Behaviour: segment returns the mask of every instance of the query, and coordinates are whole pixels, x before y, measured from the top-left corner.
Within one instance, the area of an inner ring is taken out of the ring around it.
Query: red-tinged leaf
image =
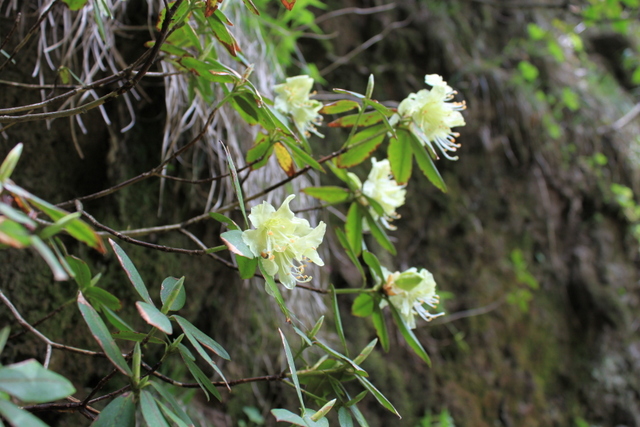
[[[150,325],[155,327],[168,335],[172,335],[172,327],[171,322],[168,317],[159,310],[153,306],[149,304],[144,302],[139,301],[135,303],[141,317]]]
[[[363,114],[358,123],[358,127],[364,127],[372,125],[383,121],[383,115],[376,111],[371,111]],[[354,114],[345,116],[333,121],[328,124],[329,127],[352,127],[354,126],[358,116],[358,114]]]
[[[213,32],[215,37],[222,43],[229,53],[231,55],[235,57],[241,50],[234,37],[230,32],[225,24],[219,15],[223,16],[225,21],[227,21],[225,16],[221,14],[219,10],[217,10],[212,15],[207,18],[209,25]]]
[[[355,109],[359,108],[360,104],[356,101],[350,100],[341,100],[331,103],[325,104],[321,110],[320,109],[320,114],[336,114],[341,113]]]
[[[206,0],[206,5],[204,14],[206,18],[210,17],[218,8],[218,0]]]
[[[219,235],[226,246],[227,246],[230,251],[238,255],[243,256],[247,258],[253,258],[254,256],[249,247],[242,238],[242,231],[238,230],[230,230]]]
[[[383,141],[386,136],[387,130],[384,125],[376,125],[357,133],[348,141],[347,152],[340,155],[337,159],[337,165],[341,168],[349,168],[361,163],[361,162],[370,157],[371,153],[373,153]]]
[[[294,163],[292,158],[290,154],[286,148],[279,142],[274,144],[274,149],[278,163],[285,173],[290,177],[294,175],[296,171]]]
[[[287,10],[291,11],[293,8],[296,2],[296,0],[290,0],[292,1],[285,0],[281,0],[282,4],[284,5]]]
[[[388,157],[390,164],[391,170],[397,183],[401,185],[407,183],[411,175],[413,159],[413,152],[410,141],[399,136],[399,139],[391,139],[388,148]]]
[[[131,370],[125,360],[119,348],[114,341],[106,326],[99,315],[79,291],[77,301],[80,311],[92,334],[104,352],[107,357],[119,371],[128,376],[132,375]]]

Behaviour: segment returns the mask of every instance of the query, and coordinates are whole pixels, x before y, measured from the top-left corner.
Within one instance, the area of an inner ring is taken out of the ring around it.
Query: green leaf
[[[100,413],[98,417],[91,425],[91,427],[135,427],[135,406],[133,393],[123,393],[122,395],[118,396],[107,405]]]
[[[361,317],[365,317],[369,316],[373,313],[375,301],[373,297],[370,293],[362,293],[357,296],[352,305],[351,311],[353,316]]]
[[[18,143],[8,154],[5,159],[0,166],[0,183],[2,183],[10,177],[14,170],[20,158],[23,148],[23,143]]]
[[[182,358],[185,364],[185,365],[201,388],[205,393],[208,401],[209,399],[209,392],[215,396],[220,402],[221,396],[219,392],[216,388],[211,381],[193,361],[190,357],[191,355],[181,343],[178,347]]]
[[[151,343],[158,344],[164,344],[164,341],[156,337],[152,336],[149,338],[148,334],[131,331],[122,331],[111,334],[114,339],[121,339],[134,342],[141,342],[146,340]]]
[[[378,300],[374,300],[374,304],[373,308],[372,319],[376,333],[380,341],[382,347],[385,352],[388,352],[390,348],[390,342],[386,322],[381,308]]]
[[[161,300],[163,304],[161,311],[166,314],[170,311],[177,311],[184,307],[186,299],[186,292],[184,288],[184,282],[185,278],[184,276],[179,279],[172,277],[167,277],[163,282],[161,286]]]
[[[434,163],[426,148],[408,131],[399,129],[397,133],[399,138],[402,138],[407,140],[415,157],[417,163],[422,172],[429,180],[434,185],[443,192],[447,193],[447,188],[445,183]]]
[[[547,31],[543,29],[539,26],[533,23],[529,23],[527,26],[527,30],[530,38],[533,40],[537,41],[538,40],[542,40],[546,35]]]
[[[229,100],[229,102],[234,108],[249,125],[256,125],[260,123],[260,115],[258,111],[258,107],[252,104],[255,104],[253,97],[248,93],[244,92],[238,94]]]
[[[255,258],[249,247],[244,241],[242,237],[243,232],[239,230],[230,230],[221,234],[220,237],[225,244],[231,252],[246,258]]]
[[[411,146],[410,139],[400,139],[400,134],[398,139],[391,139],[388,148],[388,157],[393,175],[398,184],[406,184],[411,176],[413,153]]]
[[[398,412],[388,399],[370,382],[365,378],[361,376],[356,376],[356,378],[376,399],[381,405],[394,414],[401,418],[400,414]]]
[[[374,348],[378,341],[378,339],[374,338],[358,355],[357,357],[353,359],[354,363],[358,364],[359,365],[366,360],[366,359]]]
[[[286,319],[287,322],[290,322],[291,314],[286,305],[278,287],[273,277],[268,274],[265,270],[261,262],[259,262],[258,266],[265,280],[265,290],[270,296],[274,297]]]
[[[0,389],[24,402],[41,403],[48,402],[64,398],[72,394],[76,391],[71,382],[62,376],[46,369],[35,359],[30,359],[25,361],[13,364],[0,368]]]
[[[217,221],[225,224],[229,230],[240,230],[240,228],[233,220],[226,216],[222,214],[215,212],[210,212],[209,214],[213,219]]]
[[[539,71],[537,67],[528,61],[519,61],[518,68],[522,76],[526,81],[531,82],[535,81],[539,75]]]
[[[259,258],[247,258],[243,256],[236,256],[236,260],[241,278],[246,280],[254,277],[257,266],[258,268]]]
[[[10,327],[8,326],[4,326],[0,331],[0,353],[1,355],[4,349],[10,333]]]
[[[91,286],[91,273],[89,268],[87,264],[82,260],[74,256],[66,256],[65,259],[72,270],[74,274],[74,278],[81,291],[83,291],[87,288]]]
[[[361,264],[357,256],[352,249],[347,237],[343,231],[339,228],[335,228],[335,232],[341,245],[345,250],[349,258],[360,273],[364,282],[365,279],[365,274]]]
[[[254,3],[250,0],[243,0],[243,2],[248,9],[254,14],[256,15],[260,15],[260,14],[257,8]]]
[[[366,420],[364,416],[355,404],[351,406],[349,406],[349,408],[351,412],[354,416],[360,427],[369,427],[369,425]]]
[[[292,154],[297,161],[305,165],[311,166],[312,168],[321,172],[324,172],[324,168],[314,159],[297,145],[294,141],[289,138],[283,138],[280,142],[284,143],[292,152]]]
[[[338,399],[333,399],[325,404],[325,405],[312,415],[310,415],[310,419],[315,422],[319,421],[326,416],[328,412],[332,409],[335,404],[337,400]],[[327,423],[327,427],[328,427],[328,421]]]
[[[319,112],[321,114],[337,114],[352,110],[360,107],[360,105],[357,101],[349,100],[341,100],[326,104],[325,104]]]
[[[337,157],[337,165],[341,168],[348,168],[359,164],[370,156],[384,140],[387,134],[387,130],[384,125],[376,125],[363,130],[357,133],[345,142],[345,147],[349,150]]]
[[[362,250],[362,242],[363,238],[362,229],[362,222],[363,210],[357,201],[351,204],[347,214],[345,226],[345,235],[354,255],[358,257]]]
[[[387,281],[383,274],[378,258],[372,253],[366,250],[364,250],[362,254],[363,259],[370,269],[373,275],[374,275],[382,282]]]
[[[112,239],[108,239],[121,265],[135,289],[143,300],[153,306],[153,302],[144,283],[135,266],[120,246],[115,243]]]
[[[394,320],[401,334],[405,339],[408,344],[414,351],[427,365],[431,366],[430,358],[416,337],[413,332],[405,322],[396,309],[393,304],[389,304]]]
[[[34,235],[30,237],[31,246],[35,249],[49,266],[54,276],[54,279],[60,281],[68,280],[69,278],[66,272],[61,265],[58,259],[51,250],[39,237]]]
[[[251,169],[256,170],[266,165],[273,151],[273,144],[269,136],[259,132],[253,147],[247,151],[246,160],[247,164],[251,164]]]
[[[303,408],[305,407],[299,382],[295,365],[295,362],[288,343],[283,333],[279,327],[278,329],[283,345],[288,365],[291,373],[291,377],[293,381],[299,401],[301,406],[299,407]]]
[[[86,5],[88,1],[89,0],[62,0],[69,8],[70,10],[75,11],[80,9]]]
[[[159,427],[170,427],[165,418],[162,414],[152,394],[145,390],[142,390],[140,394],[140,405],[142,414],[145,421],[148,426]]]
[[[332,90],[336,93],[348,95],[361,99],[365,99],[367,97],[366,96],[359,93],[347,90],[336,88],[335,88]]]
[[[81,216],[81,212],[73,212],[75,213],[70,213],[64,216],[55,222],[55,223],[48,226],[41,230],[39,234],[40,237],[45,240],[52,237],[57,234],[70,224],[70,222],[77,219]]]
[[[283,422],[287,422],[292,424],[304,427],[308,427],[307,423],[299,416],[285,409],[276,408],[270,411],[277,421]]]
[[[379,123],[385,119],[379,112],[375,111],[371,111],[362,114],[359,122],[358,119],[359,114],[347,115],[328,123],[327,127],[352,127],[358,122],[358,127],[367,127]]]
[[[38,224],[22,212],[4,203],[0,202],[0,214],[4,215],[10,219],[16,222],[24,225],[32,229],[36,228]],[[0,184],[0,192],[3,190]]]
[[[133,332],[133,328],[129,325],[122,319],[113,311],[107,306],[102,307],[102,312],[110,323],[120,331],[128,331]]]
[[[207,22],[212,30],[214,35],[223,45],[229,53],[231,55],[236,57],[240,49],[235,39],[228,29],[224,22],[229,20],[222,13],[218,8],[212,15],[207,18]]]
[[[370,229],[370,231],[373,236],[380,245],[389,252],[394,255],[396,255],[396,250],[393,244],[389,239],[385,232],[376,220],[375,221],[368,210],[363,210],[366,219]]]
[[[130,376],[132,373],[119,348],[114,341],[106,326],[96,311],[83,296],[82,292],[79,292],[77,300],[80,311],[92,334],[100,346],[104,351],[107,357],[119,371],[128,376]]]
[[[241,211],[245,220],[245,225],[248,226],[248,221],[247,217],[244,203],[244,199],[242,189],[234,163],[229,151],[227,147],[223,145],[224,150],[226,155],[226,159],[228,164],[230,173],[233,181],[234,187]]]
[[[368,373],[363,369],[346,356],[332,349],[325,344],[318,340],[313,340],[314,344],[332,356],[345,362],[351,366],[355,371],[356,377],[363,376],[368,376]]]
[[[184,422],[182,418],[181,418],[159,400],[156,400],[156,403],[161,410],[168,419],[174,423],[179,427],[191,427],[186,423]],[[191,423],[192,427],[195,424]]]
[[[353,427],[353,421],[350,414],[348,409],[344,407],[340,407],[338,411],[338,419],[340,427]]]
[[[145,302],[138,301],[136,304],[137,309],[141,317],[150,325],[155,327],[161,331],[169,335],[173,333],[171,322],[168,317],[159,310],[152,305]]]
[[[38,418],[27,411],[23,410],[6,400],[0,398],[0,414],[14,427],[50,427]]]
[[[176,415],[185,423],[190,426],[194,426],[194,423],[183,409],[182,407],[174,397],[173,394],[166,389],[165,385],[158,382],[150,382],[150,384],[160,395],[164,399],[168,402],[171,408]]]
[[[84,290],[84,294],[94,305],[102,307],[106,306],[112,310],[118,310],[122,308],[122,305],[119,299],[109,292],[101,288],[93,286],[88,288]],[[97,302],[99,304],[94,304]]]
[[[330,288],[332,299],[332,308],[334,316],[335,327],[344,349],[346,354],[348,355],[348,349],[344,332],[342,324],[338,302],[336,293],[333,284],[331,284]]]
[[[322,187],[308,187],[302,190],[305,193],[317,199],[325,201],[331,204],[335,204],[347,201],[353,196],[350,191],[344,188],[335,186],[324,186]]]
[[[242,77],[233,70],[214,60],[205,61],[191,57],[182,57],[177,61],[178,64],[205,80],[218,83],[237,83]],[[182,56],[181,51],[172,51],[171,53],[178,56]],[[167,48],[172,45],[165,44],[162,48]]]

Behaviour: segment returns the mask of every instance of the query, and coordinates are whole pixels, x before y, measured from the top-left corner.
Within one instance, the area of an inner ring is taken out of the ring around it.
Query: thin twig
[[[18,12],[13,26],[5,38],[3,42],[0,46],[0,50],[4,49],[4,48],[12,37],[20,22],[22,17],[22,13]]]

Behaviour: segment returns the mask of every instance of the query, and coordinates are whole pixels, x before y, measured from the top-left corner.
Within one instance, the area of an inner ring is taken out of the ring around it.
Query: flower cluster
[[[409,130],[420,140],[423,145],[428,145],[435,154],[432,142],[437,146],[445,157],[452,160],[457,160],[457,157],[450,156],[447,151],[454,152],[461,146],[454,141],[459,134],[451,130],[451,128],[465,125],[465,121],[460,112],[466,108],[465,102],[450,102],[456,93],[439,75],[425,75],[425,83],[432,86],[431,90],[425,89],[412,93],[398,105],[398,116],[395,117],[394,121],[409,119]]]
[[[315,100],[310,100],[309,97],[314,80],[310,77],[306,75],[301,75],[287,78],[285,83],[277,85],[273,88],[276,94],[275,103],[275,108],[285,114],[289,114],[299,131],[308,134],[310,131],[319,136],[323,136],[317,132],[316,128],[322,121],[322,117],[318,112],[323,106],[322,102]]]
[[[296,286],[296,282],[307,282],[312,278],[305,274],[306,261],[310,261],[320,266],[325,265],[316,251],[323,239],[327,225],[321,221],[317,227],[312,228],[307,220],[295,217],[289,206],[290,201],[296,196],[290,195],[285,200],[278,210],[266,201],[259,205],[252,208],[249,218],[255,229],[251,230],[245,230],[242,235],[242,239],[249,247],[254,256],[259,257],[261,263],[267,274],[274,276],[278,274],[280,280],[287,288],[292,289]]]
[[[377,162],[376,158],[372,158],[372,168],[366,180],[363,185],[354,173],[347,173],[357,187],[362,189],[362,193],[380,204],[384,211],[384,215],[380,218],[380,215],[373,209],[370,210],[374,219],[380,219],[384,226],[388,229],[396,229],[389,222],[395,219],[399,219],[399,215],[394,210],[405,203],[406,191],[402,185],[398,185],[391,173],[390,162],[386,159]]]
[[[419,271],[413,267],[403,272],[392,272],[381,266],[384,277],[382,286],[384,293],[388,296],[388,300],[398,311],[400,315],[408,326],[412,329],[416,328],[415,317],[416,313],[425,320],[430,321],[444,313],[431,314],[425,306],[434,307],[439,303],[439,297],[435,293],[436,284],[432,274],[426,268]],[[383,309],[387,304],[387,300],[383,299],[380,305]]]

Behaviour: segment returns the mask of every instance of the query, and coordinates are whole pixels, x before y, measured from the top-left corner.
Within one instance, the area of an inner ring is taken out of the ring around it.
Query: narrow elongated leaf
[[[341,100],[326,104],[325,104],[319,112],[321,114],[337,114],[352,110],[360,107],[360,105],[357,101],[349,100]]]
[[[5,392],[25,402],[41,403],[48,402],[64,398],[72,394],[76,391],[71,382],[62,376],[52,371],[45,369],[39,362],[34,359],[30,359],[25,361],[6,366],[0,368],[0,390]]]
[[[360,426],[361,427],[369,427],[369,425],[364,416],[357,406],[354,404],[350,406],[349,405],[349,409]]]
[[[232,158],[227,147],[223,145],[224,150],[226,155],[226,159],[228,164],[230,173],[234,184],[234,187],[241,211],[245,220],[245,225],[248,226],[248,221],[245,208],[244,202],[244,198],[242,190],[236,169]]]
[[[286,175],[290,177],[294,175],[296,171],[293,159],[287,149],[279,141],[273,145],[277,161],[280,166],[286,174]]]
[[[362,209],[371,233],[373,236],[381,246],[392,254],[396,256],[396,250],[393,244],[390,240],[386,233],[377,221],[373,219],[373,218],[368,210]]]
[[[330,289],[332,300],[332,309],[334,314],[334,318],[336,330],[343,346],[344,350],[347,355],[349,354],[341,319],[340,312],[338,304],[337,297],[333,284],[331,284]]]
[[[345,226],[345,233],[348,242],[355,256],[359,256],[362,250],[362,242],[363,238],[362,231],[362,224],[363,210],[357,201],[352,203],[348,211]]]
[[[103,289],[98,287],[93,286],[84,290],[84,294],[94,305],[102,307],[107,307],[113,310],[118,310],[122,308],[122,305],[119,299],[109,292]]]
[[[321,187],[308,187],[302,190],[303,192],[317,199],[325,201],[331,204],[335,204],[347,201],[352,197],[352,193],[348,190],[344,188],[335,186],[325,186]]]
[[[0,182],[3,182],[9,178],[13,172],[20,158],[23,148],[23,143],[18,143],[8,154],[0,166]]]
[[[116,344],[103,321],[95,310],[79,291],[77,300],[80,311],[92,334],[100,346],[104,351],[107,357],[119,371],[128,376],[130,376],[132,373],[119,348]]]
[[[135,406],[133,393],[124,393],[113,400],[103,409],[98,417],[91,425],[91,427],[135,427]]]
[[[293,155],[296,160],[305,165],[308,165],[317,170],[324,173],[324,168],[314,159],[297,145],[295,141],[294,141],[289,138],[284,138],[280,141],[283,143],[291,150]]]
[[[367,98],[363,95],[359,93],[343,89],[337,88],[335,88],[332,90],[336,93],[349,95],[359,99],[363,99]]]
[[[149,338],[148,334],[130,331],[122,331],[111,334],[114,339],[122,339],[135,342],[141,342],[146,340],[150,343],[159,344],[164,344],[164,341],[158,338],[153,336]]]
[[[222,214],[216,212],[212,212],[208,214],[215,220],[225,224],[229,230],[240,230],[240,227],[230,218]]]
[[[185,278],[184,276],[179,279],[172,277],[167,277],[163,282],[161,286],[161,299],[163,306],[161,312],[166,313],[169,311],[175,311],[180,310],[184,306],[186,299],[186,292],[184,288],[184,282]]]
[[[3,215],[16,222],[26,226],[31,229],[35,229],[37,227],[37,223],[30,218],[24,213],[14,208],[9,205],[4,203],[0,203],[0,214]],[[2,191],[2,187],[0,184],[0,192]]]
[[[357,364],[359,365],[366,360],[366,359],[375,347],[379,339],[375,338],[358,354],[358,356],[352,360]]]
[[[328,412],[332,409],[335,404],[337,400],[338,399],[333,399],[325,404],[325,405],[312,415],[310,415],[310,419],[315,422],[319,422],[322,418],[326,416]],[[328,421],[327,423],[327,427],[328,427]]]
[[[40,231],[39,236],[43,239],[47,239],[57,234],[70,224],[73,220],[77,220],[81,216],[81,212],[73,212],[75,213],[70,213],[64,216],[58,220],[53,224],[46,227]]]
[[[295,361],[291,352],[291,350],[287,340],[282,331],[278,328],[284,348],[287,361],[291,375],[301,407],[301,408],[305,408],[303,397],[302,399],[302,394],[296,368],[295,365]]]
[[[143,300],[153,306],[153,302],[143,281],[135,266],[121,247],[111,239],[108,240],[113,249],[121,265],[135,289]]]
[[[256,15],[260,15],[260,14],[257,8],[254,3],[250,0],[243,0],[243,2],[248,9],[254,14]]]
[[[247,164],[251,164],[251,169],[254,170],[258,169],[264,166],[268,161],[273,151],[273,145],[268,135],[263,134],[259,133],[256,139],[255,145],[247,151],[246,160]]]
[[[226,360],[230,360],[230,357],[226,350],[218,343],[214,340],[181,316],[174,315],[175,320],[177,321],[185,333],[192,336],[199,342],[211,351]]]
[[[292,424],[304,427],[308,427],[307,423],[299,416],[286,409],[277,408],[270,411],[277,421],[283,422],[287,422]]]
[[[431,366],[430,358],[413,332],[405,322],[396,309],[393,304],[389,304],[395,323],[403,337],[409,345],[414,351],[427,365]]]
[[[225,232],[220,235],[221,239],[229,249],[229,251],[241,256],[248,258],[255,258],[249,247],[244,241],[242,237],[242,231],[238,230],[230,230]]]
[[[337,237],[340,243],[345,250],[348,256],[352,262],[356,267],[360,273],[363,280],[365,280],[365,274],[361,264],[358,258],[355,254],[350,244],[346,235],[340,228],[336,228],[335,231]]]
[[[270,296],[274,297],[286,319],[287,322],[290,322],[291,314],[286,305],[278,287],[273,277],[268,274],[264,269],[261,263],[259,261],[258,266],[265,280],[265,290]]]
[[[169,392],[164,385],[158,382],[150,382],[151,386],[159,393],[161,397],[167,401],[170,405],[174,413],[185,423],[189,426],[194,426],[193,422],[184,410],[180,404],[175,398],[172,393]]]
[[[160,401],[156,400],[157,405],[168,420],[172,421],[176,426],[181,427],[191,427],[181,419],[178,415],[173,412],[173,410],[169,408]]]
[[[394,414],[401,418],[400,414],[398,412],[388,399],[370,382],[365,378],[360,376],[356,376],[356,378],[376,399],[381,405]]]
[[[105,316],[110,323],[120,331],[128,331],[133,332],[133,328],[126,322],[117,315],[114,311],[107,307],[103,305],[102,311]]]
[[[171,322],[168,317],[159,310],[153,306],[149,304],[144,302],[138,301],[136,304],[137,309],[141,317],[150,325],[155,327],[161,331],[169,335],[173,333]]]
[[[397,133],[407,133],[409,134],[408,138],[410,142],[412,151],[419,167],[423,173],[429,180],[434,185],[443,192],[447,193],[447,187],[442,177],[435,166],[433,160],[427,152],[425,147],[421,145],[415,137],[407,131],[401,130]]]
[[[0,355],[4,349],[10,333],[10,327],[8,326],[4,326],[0,331]]]
[[[397,139],[391,139],[388,148],[388,157],[393,175],[397,183],[401,185],[407,183],[411,175],[413,158],[413,152],[409,140],[402,138]]]
[[[363,369],[346,356],[332,349],[325,344],[317,340],[314,340],[314,344],[316,345],[332,356],[345,362],[351,366],[356,372],[356,377],[363,376],[368,376],[368,373]]]
[[[221,396],[219,392],[216,388],[211,381],[193,361],[190,357],[190,353],[186,353],[179,345],[181,356],[185,364],[185,365],[201,388],[204,392],[209,401],[209,392],[215,396],[220,402]]]
[[[74,274],[74,278],[80,289],[80,290],[84,291],[87,287],[91,286],[91,273],[89,268],[86,263],[82,260],[74,256],[66,256],[65,259],[72,270]]]
[[[85,6],[88,1],[89,0],[63,0],[63,3],[67,4],[67,6],[71,9],[69,10],[75,11],[80,9]]]
[[[385,282],[386,280],[382,272],[381,266],[377,257],[372,253],[364,249],[363,254],[363,259],[370,269],[380,281]]]
[[[235,39],[228,29],[224,22],[228,21],[222,12],[218,8],[215,13],[208,17],[207,20],[216,38],[222,43],[229,53],[231,55],[235,57],[240,50],[240,48]]]
[[[58,259],[48,246],[37,236],[34,235],[29,238],[31,245],[40,255],[48,265],[54,275],[54,279],[59,281],[68,280],[69,278],[66,272],[61,265]]]
[[[148,426],[161,427],[170,427],[157,404],[154,397],[147,390],[142,390],[140,394],[140,405],[142,414],[145,421]]]
[[[390,348],[390,342],[386,322],[381,308],[378,300],[375,300],[373,308],[372,319],[378,337],[380,341],[382,347],[384,351],[388,352]]]
[[[4,418],[14,427],[50,427],[29,412],[21,409],[7,400],[0,399],[0,415]]]

